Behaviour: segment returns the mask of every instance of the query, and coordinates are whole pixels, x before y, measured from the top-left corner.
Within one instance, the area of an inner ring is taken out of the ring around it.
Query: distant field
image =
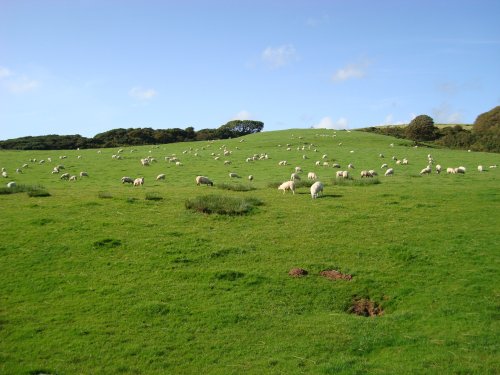
[[[119,149],[53,151],[0,151],[0,166],[7,170],[2,186],[11,180],[25,187],[36,186],[51,196],[31,197],[25,192],[0,195],[2,239],[0,246],[0,374],[332,374],[499,374],[499,248],[500,170],[488,167],[500,164],[499,154],[410,147],[410,142],[370,133],[311,129],[256,133],[239,139],[123,148],[122,160],[112,159]],[[211,194],[262,203],[243,215],[201,214],[187,209],[185,201]],[[302,181],[313,170],[325,186],[323,197],[313,200],[306,186],[298,188],[295,195],[279,192],[275,186],[288,179],[296,166],[302,167]],[[429,155],[445,168],[465,166],[467,173],[420,175]],[[352,184],[334,184],[335,169],[330,164],[339,163],[344,171],[352,163]],[[365,168],[379,171],[378,183],[362,184],[359,172]],[[124,176],[145,178],[144,186],[134,187],[119,180]],[[59,179],[62,172],[78,175],[83,170],[90,175],[74,182]],[[204,175],[213,180],[214,186],[195,186],[195,176]],[[319,274],[326,270],[336,270],[345,278],[329,279]],[[287,274],[293,267],[309,271],[305,277],[292,277]],[[384,177],[383,162],[396,170],[393,177]],[[149,156],[156,158],[150,167],[141,166],[140,159]],[[246,162],[249,156],[267,154],[268,159]],[[182,166],[164,161],[175,153]],[[409,159],[409,165],[397,165],[392,157]],[[57,164],[65,165],[60,174],[50,173]],[[229,172],[239,174],[243,178],[230,180]],[[161,172],[167,176],[163,182],[154,180]],[[315,166],[315,161],[328,162],[330,166]],[[230,190],[236,184],[252,188]],[[476,166],[483,165],[487,171],[479,173]],[[20,175],[14,171],[27,162]],[[288,166],[277,166],[284,159]]]

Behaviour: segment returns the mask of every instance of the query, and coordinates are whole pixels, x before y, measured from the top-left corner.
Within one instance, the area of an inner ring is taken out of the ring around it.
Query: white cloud
[[[158,93],[155,89],[144,89],[140,87],[135,87],[129,90],[129,95],[134,98],[140,100],[150,100],[155,97]]]
[[[241,110],[241,111],[236,114],[236,115],[232,117],[232,120],[251,120],[252,118],[252,114],[249,112],[245,110]]]
[[[7,87],[11,93],[24,93],[34,91],[40,85],[39,81],[34,80],[29,78],[25,76],[23,76],[18,79],[14,81],[7,83]]]
[[[262,60],[272,68],[279,68],[297,60],[297,54],[295,49],[293,45],[288,44],[277,47],[268,47],[262,52],[261,56]]]
[[[329,22],[329,16],[326,14],[323,15],[319,17],[311,17],[307,18],[306,23],[307,26],[312,27],[316,27],[320,26]]]
[[[331,79],[335,82],[339,82],[344,81],[351,79],[356,79],[363,78],[366,74],[366,70],[369,65],[369,62],[363,62],[357,63],[349,64],[342,68],[337,70],[333,75]]]
[[[463,116],[459,111],[454,111],[451,107],[448,102],[443,102],[437,107],[432,109],[432,113],[433,117],[435,123],[453,124],[458,123],[463,123]]]
[[[12,73],[8,68],[1,66],[0,67],[0,79],[8,77],[12,75]]]
[[[348,123],[347,119],[342,117],[337,120],[338,121],[334,121],[329,117],[323,117],[318,124],[313,125],[313,128],[335,129],[339,130],[342,129],[347,129],[348,125]]]

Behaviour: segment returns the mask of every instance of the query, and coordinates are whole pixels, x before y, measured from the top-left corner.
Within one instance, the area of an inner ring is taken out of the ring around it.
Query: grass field
[[[122,160],[111,159],[118,149],[51,151],[0,151],[0,164],[10,176],[1,180],[27,186],[42,186],[51,196],[29,196],[24,192],[0,195],[0,275],[0,374],[13,374],[485,374],[499,374],[499,248],[500,170],[487,167],[500,163],[500,155],[413,147],[404,141],[368,133],[309,129],[258,133],[241,139],[123,148]],[[238,215],[206,214],[187,209],[186,202],[211,194],[259,203]],[[313,170],[325,186],[323,197],[312,200],[307,187],[298,188],[295,195],[280,192],[274,186],[289,179],[295,166],[301,166],[303,179]],[[332,184],[337,169],[314,165],[325,154],[345,170],[348,163],[354,163],[353,178],[358,182],[361,169],[377,169],[379,184]],[[419,175],[430,153],[443,168],[466,166],[466,175]],[[368,317],[351,314],[353,301],[366,299],[378,306],[380,315]],[[87,171],[90,177],[66,182],[50,171],[59,163],[71,174]],[[352,279],[331,280],[320,275],[324,269],[352,275]],[[145,177],[145,186],[135,187],[120,182],[121,176]],[[206,175],[215,183],[214,187],[194,184],[196,175]],[[293,278],[287,274],[295,266],[309,271],[307,277]],[[151,155],[159,161],[148,167],[141,166],[140,159]],[[395,169],[394,177],[383,177],[382,162]],[[267,152],[269,159],[246,162],[246,157]],[[409,165],[396,165],[391,156],[409,159]],[[183,166],[164,160],[175,153]],[[237,172],[242,178],[232,182],[228,172]],[[236,182],[252,189],[230,189]],[[166,181],[154,181],[159,173],[166,174]],[[475,169],[480,163],[487,169],[482,174]],[[14,171],[28,162],[21,175]],[[277,166],[280,160],[288,160],[288,166]],[[222,155],[224,145],[233,154]]]

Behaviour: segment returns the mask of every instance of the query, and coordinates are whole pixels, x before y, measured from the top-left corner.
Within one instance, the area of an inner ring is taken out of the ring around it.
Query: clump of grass
[[[337,186],[367,186],[379,184],[381,183],[379,179],[377,178],[352,179],[352,178],[347,179],[341,178],[336,178],[332,180],[332,185]]]
[[[16,193],[27,192],[29,196],[50,196],[50,194],[46,191],[44,187],[40,185],[26,185],[20,184],[22,185],[17,185],[13,187],[4,187],[0,188],[0,194],[12,194]]]
[[[41,189],[37,190],[31,190],[27,191],[28,196],[31,197],[44,197],[51,196],[51,195],[48,191]]]
[[[238,192],[245,191],[249,191],[256,190],[256,188],[248,184],[232,184],[222,183],[217,185],[218,188],[223,190],[240,191]]]
[[[98,197],[104,199],[108,199],[112,198],[112,194],[109,192],[104,191],[101,191],[98,193]]]
[[[255,198],[241,198],[216,195],[206,195],[204,196],[200,196],[192,199],[188,199],[185,203],[186,209],[209,214],[234,215],[241,215],[246,214],[253,210],[257,206],[262,205],[261,201]]]
[[[121,241],[116,239],[108,238],[106,238],[101,240],[95,241],[93,244],[95,249],[96,248],[108,248],[108,249],[117,247],[121,245]]]
[[[148,200],[158,201],[163,199],[163,197],[159,194],[161,193],[155,192],[150,192],[146,193],[145,199]]]

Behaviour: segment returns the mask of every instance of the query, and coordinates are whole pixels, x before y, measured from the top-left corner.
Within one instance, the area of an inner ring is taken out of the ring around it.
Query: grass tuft
[[[116,239],[108,238],[107,238],[100,240],[93,242],[94,248],[112,249],[111,248],[119,247],[121,245],[121,241]]]
[[[218,188],[224,190],[239,191],[237,192],[245,191],[249,191],[256,190],[256,188],[250,185],[246,184],[232,184],[222,183],[217,185]]]
[[[146,194],[145,199],[148,200],[158,201],[163,199],[163,198],[160,193],[156,192],[149,192],[147,193]]]
[[[102,199],[110,199],[112,198],[112,194],[109,192],[104,191],[100,191],[98,194],[98,197]]]
[[[332,179],[332,185],[337,186],[365,186],[376,185],[381,183],[379,179],[375,177],[375,178],[351,179],[336,178]]]
[[[262,201],[255,198],[240,198],[217,195],[207,195],[201,196],[192,199],[188,199],[185,203],[186,209],[209,214],[234,215],[240,215],[249,213],[257,206],[262,205]]]

